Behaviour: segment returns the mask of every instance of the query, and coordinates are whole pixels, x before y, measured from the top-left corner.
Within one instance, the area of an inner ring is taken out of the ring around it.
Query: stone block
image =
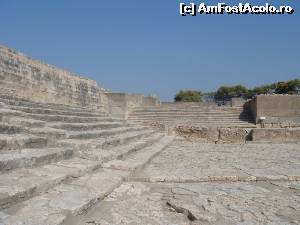
[[[294,142],[300,142],[300,128],[256,128],[258,129],[253,129],[252,134],[252,140],[256,142],[270,142],[275,143]]]
[[[174,129],[177,135],[181,136],[187,139],[188,140],[193,141],[210,142],[214,142],[218,141],[219,133],[217,128],[200,127],[184,126],[178,126],[174,128]]]
[[[221,143],[244,143],[248,138],[250,131],[249,129],[241,128],[219,128],[219,138],[218,142]]]

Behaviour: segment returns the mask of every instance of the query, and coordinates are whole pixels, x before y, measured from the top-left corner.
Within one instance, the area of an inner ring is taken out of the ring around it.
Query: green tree
[[[287,94],[289,92],[289,88],[288,83],[284,82],[278,82],[275,91],[277,94]]]
[[[181,102],[179,101],[188,102],[202,102],[202,93],[200,91],[186,90],[182,90],[178,92],[175,97],[175,102]]]
[[[281,81],[276,83],[265,85],[260,86],[253,88],[252,93],[255,94],[267,94],[270,89],[275,90],[275,93],[278,94],[297,94],[297,92],[300,87],[300,80],[298,79],[293,79],[295,80],[290,80],[285,82]]]
[[[274,83],[272,84],[264,85],[256,87],[252,90],[252,93],[255,94],[267,94],[269,90],[274,89],[276,89],[276,83]]]
[[[290,94],[297,94],[299,89],[300,89],[300,79],[296,79],[288,81],[287,80],[286,84],[288,88],[287,87],[287,92],[285,93]]]
[[[245,87],[241,85],[236,85],[234,86],[221,86],[217,91],[215,94],[215,99],[218,100],[229,100],[234,97],[247,97],[249,94],[249,90]]]

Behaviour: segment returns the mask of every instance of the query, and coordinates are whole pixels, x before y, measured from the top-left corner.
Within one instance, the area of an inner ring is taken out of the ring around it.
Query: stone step
[[[194,116],[221,116],[219,115],[228,116],[234,116],[247,115],[251,115],[251,114],[239,112],[234,113],[232,112],[220,112],[216,113],[204,112],[198,112],[192,113],[186,112],[188,113],[145,113],[137,114],[133,113],[128,116],[132,116],[167,116],[183,116],[181,115],[187,116],[185,115]]]
[[[28,128],[30,127],[22,127],[19,125],[14,125],[6,123],[1,123],[0,121],[0,134],[7,134],[11,135],[16,134],[21,134],[25,135],[27,134],[31,134],[39,136],[44,136],[56,138],[60,139],[66,137],[66,132],[63,130],[47,127],[39,128],[41,127]]]
[[[237,118],[239,117],[233,118],[200,118],[194,117],[196,118],[188,117],[179,117],[175,118],[171,117],[165,118],[130,118],[127,120],[132,121],[193,121],[198,122],[196,121],[203,122],[201,121],[216,122],[226,122],[243,121],[248,121],[252,122],[252,119],[250,118]]]
[[[198,121],[196,120],[202,121],[200,120],[207,121],[221,121],[219,122],[226,121],[234,121],[247,120],[251,121],[253,119],[249,117],[240,117],[242,118],[236,117],[229,118],[227,117],[187,117],[181,117],[177,116],[179,117],[130,117],[129,119],[130,121],[139,120],[179,120],[183,121],[184,120],[188,121],[189,120],[193,120]]]
[[[135,131],[128,132],[112,136],[95,139],[71,139],[58,141],[58,145],[61,146],[67,147],[71,147],[79,151],[82,149],[110,149],[114,147],[136,141],[143,137],[149,136],[158,131],[148,129],[147,130]]]
[[[119,187],[128,176],[130,172],[105,169],[99,169],[91,174],[87,174],[84,176],[74,180],[69,183],[59,185],[52,188],[46,193],[35,197],[24,202],[18,204],[2,213],[2,225],[52,225],[73,224],[72,220],[72,216],[74,216],[82,214],[99,201],[103,199],[112,192],[115,188]]]
[[[1,123],[0,121],[0,134],[13,134],[20,133],[24,131],[22,127],[6,123]]]
[[[220,124],[222,123],[217,123],[213,124],[215,123],[207,124],[203,123],[203,124],[198,123],[194,123],[193,126],[200,127],[248,127],[252,128],[257,126],[256,125],[252,123],[248,123],[247,122],[243,123],[229,123],[225,124],[227,123]],[[184,125],[183,123],[182,125]]]
[[[226,112],[224,113],[231,112],[236,112],[249,111],[249,109],[237,108],[226,108],[218,109],[220,108],[213,109],[199,108],[196,108],[192,109],[166,109],[148,110],[133,110],[132,113],[142,114],[143,113],[190,113],[188,112],[194,113],[198,113],[196,112],[203,113],[215,113]]]
[[[253,123],[244,121],[228,122],[208,122],[202,121],[204,122],[198,121],[160,121],[150,120],[148,121],[143,120],[139,121],[134,121],[138,124],[146,125],[149,124],[155,125],[155,124],[159,125],[157,124],[176,125],[183,125],[190,126],[203,125],[201,126],[207,125],[207,126],[211,125],[215,126],[216,125],[222,125],[222,126],[226,125],[230,125],[234,126],[239,125],[256,125]]]
[[[131,111],[131,114],[158,114],[175,114],[198,113],[235,113],[250,112],[252,112],[247,109],[233,109],[229,108],[231,109],[189,109],[165,110],[140,110],[136,111],[136,110]]]
[[[204,122],[202,123],[194,122],[188,121],[190,122],[169,121],[170,122],[162,121],[138,121],[135,123],[140,124],[154,126],[162,125],[165,126],[169,127],[180,126],[184,126],[203,127],[229,127],[227,128],[233,127],[252,128],[256,128],[256,125],[252,123],[245,122],[225,123],[208,123]]]
[[[249,110],[249,108],[241,107],[232,107],[228,106],[220,107],[191,107],[185,106],[187,107],[166,107],[148,108],[134,108],[133,111],[151,111],[149,112],[156,111],[222,111],[220,110],[228,111],[245,110]]]
[[[237,123],[241,123],[245,122],[248,123],[252,123],[252,120],[237,119],[227,120],[226,119],[222,120],[216,120],[194,119],[176,119],[168,118],[170,119],[165,118],[167,119],[130,119],[130,122],[139,122],[143,121],[148,122],[171,122],[182,123],[186,122],[201,123]]]
[[[87,108],[81,107],[69,106],[57,104],[49,104],[33,102],[24,99],[20,99],[14,98],[11,96],[0,96],[0,102],[1,102],[7,105],[18,106],[22,107],[35,108],[41,108],[55,110],[53,109],[60,110],[76,112],[91,113],[95,113],[95,110],[92,110]]]
[[[211,105],[201,105],[203,104],[197,105],[193,104],[195,105],[188,103],[190,104],[172,104],[170,105],[162,103],[164,104],[157,106],[139,106],[134,108],[135,110],[144,109],[148,110],[165,109],[182,109],[197,108],[204,109],[202,108],[207,108],[228,109],[234,109],[243,108],[243,106],[229,106],[225,105],[219,106],[217,104]]]
[[[169,115],[161,116],[152,116],[148,115],[140,116],[129,116],[128,119],[166,119],[170,118],[175,119],[190,119],[188,118],[194,119],[198,119],[196,118],[203,119],[232,119],[247,118],[252,118],[252,116],[246,115],[229,115],[222,114],[218,115],[192,115],[194,116],[186,115],[173,115],[167,116]]]
[[[111,118],[106,116],[98,117],[84,117],[78,116],[58,115],[37,114],[35,114],[22,112],[17,110],[5,109],[1,108],[0,111],[0,119],[5,118],[18,117],[22,117],[28,119],[33,119],[46,122],[56,122],[61,121],[59,122],[79,123],[94,122],[107,121],[107,122],[111,121],[120,122],[125,120],[115,118]]]
[[[0,207],[5,208],[9,207],[18,202],[23,201],[41,192],[46,192],[50,188],[68,179],[79,177],[85,175],[85,174],[98,168],[101,166],[100,162],[77,158],[73,158],[46,165],[33,168],[26,168],[17,169],[7,173],[0,174]]]
[[[46,122],[38,120],[36,120],[28,118],[14,116],[12,117],[8,117],[4,116],[3,118],[2,116],[2,122],[3,122],[15,125],[22,127],[29,128],[38,128],[43,127],[45,126]]]
[[[121,127],[113,128],[105,130],[86,131],[85,132],[79,131],[73,131],[69,132],[67,137],[70,139],[92,139],[110,136],[119,134],[132,131],[141,131],[147,129],[146,127],[140,127],[134,126],[136,127]]]
[[[62,139],[67,137],[67,132],[65,130],[59,129],[48,127],[44,127],[42,128],[32,128],[27,131],[31,134],[42,136],[49,138],[56,139]]]
[[[92,122],[109,121],[122,121],[120,118],[119,120],[108,117],[84,117],[76,116],[58,115],[51,115],[33,114],[29,114],[25,115],[31,118],[43,121],[52,122],[57,122],[57,121],[73,123],[83,123]]]
[[[80,176],[95,169],[100,167],[106,161],[121,158],[131,153],[136,152],[160,140],[164,136],[161,134],[156,134],[141,140],[135,143],[125,145],[108,150],[102,149],[104,150],[95,149],[95,151],[87,154],[82,154],[82,156],[89,156],[93,160],[80,158],[76,158],[65,160],[64,157],[71,157],[73,152],[70,150],[63,151],[58,149],[54,149],[45,157],[46,152],[45,151],[41,153],[31,151],[31,155],[41,161],[40,158],[45,158],[50,164],[50,160],[64,160],[59,162],[53,163],[49,165],[42,166],[30,169],[19,169],[8,173],[0,174],[0,206],[3,208],[8,207],[17,202],[23,201],[23,198],[29,198],[40,192],[45,192],[50,188],[63,181],[71,178]],[[29,166],[33,166],[29,161],[28,153],[24,151],[24,154],[19,157],[23,160],[24,164]],[[50,153],[59,154],[54,156],[50,157]],[[12,190],[7,187],[11,186]],[[1,196],[5,196],[2,199]]]
[[[0,150],[15,150],[27,148],[41,148],[46,147],[48,143],[48,139],[44,137],[32,136],[34,135],[18,134],[11,135],[7,134],[1,134],[0,137]]]
[[[104,113],[88,112],[81,112],[71,111],[50,109],[40,108],[35,108],[19,106],[11,106],[8,108],[13,110],[20,111],[27,113],[38,114],[59,115],[67,115],[82,116],[93,117],[106,116],[108,115]]]
[[[163,150],[173,141],[174,137],[170,136],[164,136],[161,141],[154,144],[153,145],[143,149],[143,150],[136,152],[138,153],[131,154],[127,157],[123,159],[118,159],[110,161],[106,163],[104,163],[103,167],[105,168],[123,170],[133,171],[137,171],[143,168],[149,161]]]
[[[174,127],[185,126],[189,126],[203,128],[256,128],[256,125],[252,124],[195,124],[197,123],[189,124],[178,124],[171,123],[167,124],[161,124],[164,125],[167,127]],[[150,125],[154,126],[158,124],[142,123],[146,125]]]
[[[48,123],[47,126],[54,128],[71,131],[85,131],[99,129],[106,129],[120,127],[127,125],[123,122],[107,122],[103,121],[105,122],[89,123],[62,123],[58,122]]]
[[[140,116],[176,116],[222,116],[220,115],[227,116],[233,116],[248,115],[252,115],[244,112],[220,112],[216,113],[206,112],[183,112],[185,113],[181,112],[183,113],[142,113],[138,114],[136,113],[132,113],[129,115],[130,117],[135,116],[139,117]]]
[[[0,108],[0,114],[1,120],[4,118],[9,119],[7,118],[16,117],[24,117],[25,113],[18,111],[5,108]]]
[[[120,186],[124,180],[126,180],[133,174],[135,169],[140,169],[153,157],[161,151],[174,139],[170,137],[164,137],[159,143],[138,152],[125,157],[123,165],[129,165],[123,170],[125,171],[101,168],[91,173],[61,184],[50,187],[49,182],[46,184],[42,182],[46,177],[45,172],[39,171],[38,175],[42,174],[43,179],[36,179],[39,184],[34,190],[39,190],[41,194],[19,203],[5,210],[1,215],[3,224],[44,225],[44,224],[53,225],[72,224],[76,216],[84,213],[91,207],[104,198],[116,188]],[[138,163],[130,164],[134,159],[134,154],[136,160],[142,160]],[[55,180],[63,181],[58,178],[57,171]],[[49,190],[46,192],[40,190],[45,190],[45,185]],[[11,188],[5,191],[11,193]],[[28,193],[28,190],[23,190],[23,193]],[[81,166],[86,164],[80,162]],[[7,202],[4,206],[10,205]],[[53,170],[50,170],[51,171],[53,177]],[[26,184],[28,182],[22,181]],[[72,163],[70,166],[74,166]],[[143,152],[143,154],[138,153]]]
[[[129,142],[125,144],[120,145],[110,148],[105,149],[93,148],[88,149],[84,148],[85,149],[79,149],[77,154],[78,154],[80,158],[86,158],[84,159],[94,160],[98,161],[105,162],[116,159],[120,159],[131,153],[136,152],[153,144],[160,141],[164,136],[164,134],[156,132],[145,137],[142,137],[138,140],[133,142]]]
[[[224,111],[216,112],[200,112],[196,111],[198,112],[175,112],[171,113],[169,112],[161,113],[163,112],[152,113],[148,112],[140,113],[130,113],[130,116],[146,116],[144,115],[153,116],[159,116],[157,115],[165,116],[169,116],[174,115],[172,116],[181,115],[196,115],[194,116],[201,115],[214,115],[212,116],[219,115],[237,115],[246,114],[246,115],[251,113],[239,111],[237,112],[228,112]]]
[[[59,161],[73,157],[73,150],[66,148],[37,148],[35,149],[25,149],[19,150],[1,151],[0,156],[0,172],[4,172],[18,168],[26,168],[38,166]]]
[[[243,112],[235,112],[237,113],[231,112],[220,112],[216,113],[204,112],[196,112],[194,113],[188,112],[184,113],[145,113],[137,114],[133,113],[128,116],[156,116],[154,117],[161,116],[183,116],[181,115],[188,116],[186,115],[193,116],[222,116],[220,115],[226,116],[230,116],[251,115],[251,114]]]

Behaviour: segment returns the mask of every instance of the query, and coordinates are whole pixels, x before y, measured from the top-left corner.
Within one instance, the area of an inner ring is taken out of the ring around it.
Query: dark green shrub
[[[202,102],[202,93],[200,91],[186,90],[182,90],[178,92],[175,97],[175,102]]]

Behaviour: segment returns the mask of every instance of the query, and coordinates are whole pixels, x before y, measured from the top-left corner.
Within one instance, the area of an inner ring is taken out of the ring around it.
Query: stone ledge
[[[300,128],[257,128],[252,130],[252,140],[256,142],[269,142],[276,143],[295,142],[300,142]]]

